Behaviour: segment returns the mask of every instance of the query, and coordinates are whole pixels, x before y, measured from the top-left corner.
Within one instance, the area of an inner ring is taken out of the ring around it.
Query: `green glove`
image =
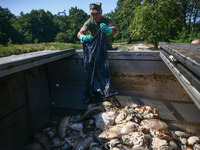
[[[110,35],[113,31],[113,29],[112,28],[107,26],[105,23],[101,23],[100,26],[100,27],[102,31],[103,32],[107,35]]]
[[[91,35],[83,35],[83,33],[80,37],[80,39],[81,43],[86,42],[91,42],[93,38]]]

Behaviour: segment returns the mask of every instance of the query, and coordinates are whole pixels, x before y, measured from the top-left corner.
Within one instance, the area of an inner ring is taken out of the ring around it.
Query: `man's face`
[[[93,18],[96,23],[100,23],[101,21],[102,10],[101,10],[97,13],[91,13],[92,18]]]

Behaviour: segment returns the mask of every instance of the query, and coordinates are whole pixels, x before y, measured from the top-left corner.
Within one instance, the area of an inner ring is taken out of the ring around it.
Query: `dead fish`
[[[63,144],[64,142],[58,137],[53,137],[51,140],[51,141],[53,144],[53,146],[59,146]]]
[[[181,150],[186,150],[187,148],[187,146],[185,145],[181,145]]]
[[[152,138],[152,148],[158,149],[159,148],[162,146],[167,146],[168,144],[166,140],[162,140],[158,138]]]
[[[76,150],[84,150],[88,149],[91,143],[95,141],[94,140],[93,137],[90,137],[85,139],[80,143],[79,144],[76,148],[73,149]]]
[[[178,145],[174,142],[176,141],[171,141],[170,140],[169,145],[172,149],[173,150],[179,150]]]
[[[139,124],[141,120],[139,115],[136,115],[133,119],[134,122],[138,124]]]
[[[33,138],[33,143],[29,145],[28,145],[23,149],[28,150],[47,150],[49,145],[51,145],[50,139],[44,134],[42,133],[36,133]]]
[[[178,137],[185,138],[189,138],[190,136],[191,135],[187,133],[182,131],[174,131],[174,132]]]
[[[125,110],[121,110],[123,111],[120,111],[115,120],[115,123],[119,123],[120,121],[125,120],[128,114],[129,113]]]
[[[170,132],[168,130],[164,129],[159,129],[161,130],[156,131],[156,137],[161,139],[169,141],[173,140],[173,137],[171,137]]]
[[[58,137],[54,137],[53,139],[52,137],[52,141],[53,145],[48,146],[48,150],[71,150],[72,148],[72,147],[68,142],[64,140],[60,140]]]
[[[44,129],[43,132],[43,133],[49,137],[50,138],[54,137],[56,134],[56,127],[48,127]]]
[[[156,119],[144,119],[146,120],[142,120],[140,124],[141,124],[141,126],[145,127],[147,129],[153,129],[158,131],[159,130],[164,129],[168,129],[168,125],[164,122],[160,120]]]
[[[58,135],[62,140],[65,136],[65,133],[68,125],[71,117],[69,116],[65,116],[65,117],[60,120],[62,121],[60,121],[57,129]]]
[[[102,130],[105,128],[108,128],[106,127],[114,125],[116,116],[117,116],[117,112],[112,111],[108,111],[108,112],[99,113],[99,114],[95,116],[95,121],[96,127]]]
[[[44,134],[42,133],[38,133],[34,135],[34,142],[36,142],[43,146],[46,150],[49,144],[50,146],[51,144],[50,139]]]
[[[130,146],[128,147],[137,146],[145,146],[145,141],[146,141],[144,133],[140,132],[131,132],[133,133],[129,133],[128,135],[122,135],[121,139],[122,139],[123,144]]]
[[[192,136],[187,139],[189,145],[193,145],[199,142],[200,142],[200,138],[196,136]]]
[[[133,148],[130,148],[122,144],[118,144],[117,147],[118,148],[121,150],[131,150]]]
[[[98,143],[96,142],[91,142],[90,144],[90,148],[89,146],[90,150],[92,149],[94,150],[98,150],[98,148],[101,149],[100,147],[102,146]]]
[[[148,144],[152,142],[152,138],[150,134],[144,134],[145,138],[145,143]]]
[[[79,133],[81,138],[84,138],[82,139],[86,138],[87,134],[84,133],[82,129]]]
[[[107,111],[117,111],[120,109],[116,107],[114,103],[112,103],[109,101],[104,101],[103,104],[104,109]]]
[[[102,108],[100,107],[94,107],[88,110],[78,119],[73,122],[74,123],[82,122],[84,120],[93,115],[97,113],[102,112]]]
[[[175,131],[170,131],[170,133],[173,138],[174,139],[178,142],[180,142],[180,138],[173,132]]]
[[[35,142],[36,143],[33,143],[24,147],[24,150],[48,150],[46,149],[41,145],[40,144]]]
[[[99,135],[103,132],[100,130],[96,130],[93,135],[94,140],[98,142],[104,149],[107,149],[105,145],[108,141],[100,138]]]
[[[186,149],[187,150],[193,150],[193,148],[188,146]]]
[[[106,130],[102,132],[99,136],[99,138],[105,139],[109,140],[115,138],[119,138],[123,135],[128,134],[131,132],[133,132],[137,130],[137,128],[139,125],[133,122],[129,122],[131,121],[127,122],[115,125],[116,126],[111,126]]]
[[[107,97],[107,101],[111,102],[114,107],[117,108],[121,108],[123,106],[121,104],[115,96],[109,96],[111,97]]]
[[[125,120],[127,121],[131,121],[135,120],[135,115],[133,114],[128,114]],[[136,123],[138,123],[137,120]]]
[[[133,150],[149,150],[149,149],[143,146],[139,146],[138,145],[134,146],[130,149]]]
[[[112,103],[108,101],[104,101],[103,103],[103,106],[106,110],[106,108],[110,108],[114,107]]]
[[[188,144],[187,141],[187,139],[185,138],[181,138],[179,139],[181,143],[181,144],[185,145]]]
[[[194,144],[193,148],[195,149],[193,150],[200,150],[200,144]]]
[[[61,150],[72,150],[73,147],[68,143],[66,143],[62,146]]]
[[[169,145],[166,145],[162,146],[156,149],[159,150],[173,150],[172,147],[168,146]]]
[[[142,117],[145,119],[158,119],[159,117],[159,115],[151,113],[149,113],[145,115]]]
[[[88,150],[104,150],[98,147],[93,147]]]
[[[121,149],[117,147],[114,147],[110,148],[110,150],[121,150]]]
[[[74,124],[70,124],[69,127],[69,128],[74,130],[79,131],[83,130],[83,123],[72,123]]]
[[[108,149],[115,147],[116,145],[121,143],[122,142],[118,139],[111,139],[110,141],[105,144],[105,145],[107,148]]]

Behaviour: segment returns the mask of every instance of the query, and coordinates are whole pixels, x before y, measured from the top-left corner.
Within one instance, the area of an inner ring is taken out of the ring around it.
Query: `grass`
[[[17,44],[10,44],[7,46],[0,45],[0,57],[4,57],[12,55],[16,55],[24,53],[34,52],[34,51],[51,50],[62,50],[71,48],[80,49],[82,48],[82,45],[80,44],[64,43],[54,42],[50,42],[52,43],[43,43],[29,44],[25,44],[21,45]]]
[[[9,44],[6,46],[0,45],[0,57],[4,57],[12,55],[16,55],[24,53],[35,52],[33,51],[51,50],[62,50],[72,48],[78,49],[76,50],[82,49],[82,44],[63,43],[57,42],[52,42],[50,43],[44,43],[26,44],[21,45],[17,44]],[[133,50],[133,46],[137,46],[135,45],[140,44],[147,45],[152,51],[153,49],[153,45],[151,44],[147,44],[143,41],[139,41],[129,44],[125,43],[127,42],[119,43],[113,43],[113,47],[117,47],[119,51],[131,51]],[[143,47],[139,47],[139,50],[144,50],[144,48]]]

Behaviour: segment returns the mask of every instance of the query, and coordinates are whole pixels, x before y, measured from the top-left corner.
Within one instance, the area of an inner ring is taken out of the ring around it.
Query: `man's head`
[[[90,8],[89,13],[99,13],[97,12],[101,11],[101,7],[102,3],[98,2],[96,3],[91,3],[89,6],[89,10]]]
[[[92,17],[94,20],[94,21],[98,23],[101,22],[102,9],[101,8],[102,3],[98,2],[96,3],[91,3],[89,6],[90,11],[88,12],[90,12]]]

